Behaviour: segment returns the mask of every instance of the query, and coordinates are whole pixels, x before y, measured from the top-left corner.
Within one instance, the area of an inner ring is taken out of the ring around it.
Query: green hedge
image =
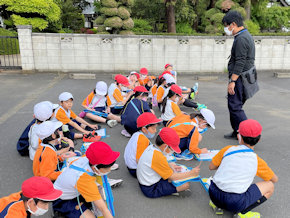
[[[19,48],[19,43],[17,38],[0,38],[0,55],[7,55],[18,54],[20,53]],[[17,36],[17,33],[13,31],[5,30],[7,29],[0,28],[0,36]]]

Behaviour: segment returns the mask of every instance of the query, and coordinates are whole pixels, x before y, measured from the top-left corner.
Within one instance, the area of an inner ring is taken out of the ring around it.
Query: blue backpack
[[[31,122],[25,129],[21,135],[17,143],[17,150],[21,156],[28,156],[29,154],[29,138],[28,134],[32,125],[34,125],[36,121],[36,119],[32,120]]]

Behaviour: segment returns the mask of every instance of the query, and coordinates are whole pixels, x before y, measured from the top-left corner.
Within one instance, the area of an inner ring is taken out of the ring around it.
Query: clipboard
[[[90,113],[95,115],[98,116],[106,118],[108,117],[108,114],[103,112],[95,111],[93,111],[86,109],[83,111],[86,113]]]
[[[211,161],[212,159],[220,150],[209,150],[209,153],[201,154],[193,154],[195,159],[198,161]]]

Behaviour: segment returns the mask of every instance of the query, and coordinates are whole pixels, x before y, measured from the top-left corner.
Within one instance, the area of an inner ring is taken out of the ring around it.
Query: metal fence
[[[21,60],[19,47],[18,36],[0,36],[0,69],[21,69]]]

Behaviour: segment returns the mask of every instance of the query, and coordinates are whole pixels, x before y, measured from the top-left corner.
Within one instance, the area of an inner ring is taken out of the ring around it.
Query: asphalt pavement
[[[48,100],[57,103],[59,93],[66,91],[71,92],[74,97],[74,103],[73,110],[78,114],[81,110],[81,102],[94,88],[97,81],[102,80],[109,84],[113,82],[110,75],[97,75],[97,80],[78,80],[70,79],[67,74],[40,73],[32,74],[13,74],[2,72],[0,76],[0,179],[0,198],[21,189],[21,183],[26,179],[32,176],[32,161],[27,157],[21,157],[16,150],[16,143],[23,130],[33,118],[33,106],[40,101]],[[244,108],[248,117],[259,121],[263,125],[262,140],[257,144],[255,150],[258,155],[263,158],[279,177],[279,181],[276,185],[274,195],[266,202],[254,210],[260,212],[264,218],[289,217],[287,209],[290,191],[288,183],[290,176],[289,146],[290,126],[290,79],[277,79],[273,77],[273,73],[259,72],[259,79],[260,91],[251,99],[246,102]],[[163,217],[173,217],[180,218],[185,217],[202,218],[217,217],[208,205],[209,201],[208,195],[199,183],[191,183],[191,193],[179,196],[170,196],[157,199],[146,198],[142,193],[136,180],[130,176],[125,165],[123,155],[128,139],[120,134],[122,129],[121,125],[111,128],[103,124],[110,136],[103,140],[115,150],[120,151],[121,155],[117,162],[121,168],[108,174],[110,178],[121,178],[125,181],[120,187],[113,189],[116,217],[124,218]],[[196,101],[207,105],[214,112],[216,117],[215,130],[211,129],[203,135],[203,140],[200,144],[201,148],[206,147],[210,149],[220,149],[228,145],[235,145],[237,141],[224,139],[223,134],[231,132],[226,97],[227,78],[225,74],[221,74],[216,81],[199,81],[199,94]],[[194,76],[187,75],[178,77],[178,84],[190,87],[195,83]],[[203,178],[215,174],[208,170],[209,162],[203,162],[200,173]],[[186,161],[180,161],[180,163],[193,167],[199,164],[196,160]],[[180,107],[184,112],[191,112],[190,108]],[[227,211],[222,217],[233,217]],[[80,148],[81,144],[80,139],[77,143],[76,148]],[[51,213],[43,217],[50,217]],[[254,181],[260,181],[257,177]]]

